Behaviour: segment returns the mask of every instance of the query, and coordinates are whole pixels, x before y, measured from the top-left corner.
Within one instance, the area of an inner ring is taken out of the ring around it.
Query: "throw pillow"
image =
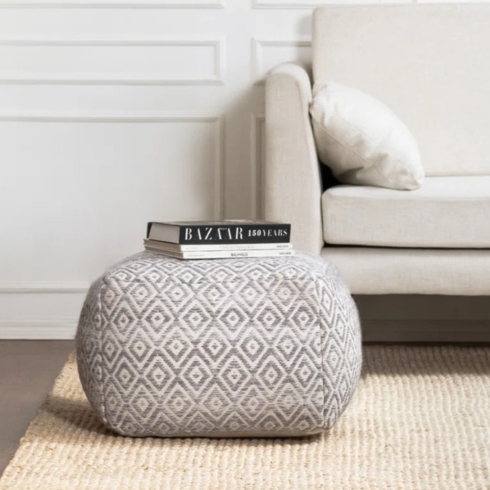
[[[419,188],[425,178],[417,143],[407,127],[387,106],[375,98],[359,90],[330,82],[315,88],[315,93],[310,110],[318,155],[321,162],[329,166],[337,179],[341,182],[347,184],[376,186],[402,190],[411,190]]]

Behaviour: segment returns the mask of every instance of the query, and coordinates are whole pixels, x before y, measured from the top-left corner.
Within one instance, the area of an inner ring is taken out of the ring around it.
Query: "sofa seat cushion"
[[[343,185],[332,187],[323,193],[322,202],[324,237],[326,243],[332,244],[399,247],[464,248],[490,248],[490,176],[453,176],[451,177],[427,177],[422,188],[412,191],[401,191],[376,187]]]

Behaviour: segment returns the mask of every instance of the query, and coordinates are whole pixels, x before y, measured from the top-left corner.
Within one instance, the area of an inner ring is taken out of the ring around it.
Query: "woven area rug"
[[[117,436],[107,431],[97,422],[79,384],[74,355],[70,356],[51,393],[28,430],[0,483],[0,490],[55,490],[108,489],[112,490],[249,489],[342,489],[479,490],[490,489],[490,347],[418,346],[369,346],[364,348],[364,369],[362,381],[352,403],[333,430],[326,435],[297,439],[133,439]]]

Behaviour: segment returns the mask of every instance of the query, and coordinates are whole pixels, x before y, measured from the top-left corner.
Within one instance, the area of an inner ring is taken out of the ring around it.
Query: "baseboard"
[[[0,320],[0,339],[7,340],[67,340],[74,339],[78,320],[74,319],[39,319],[35,320]]]
[[[88,290],[90,286],[90,283],[82,282],[46,282],[39,281],[35,282],[20,282],[0,283],[0,294],[74,294],[81,293],[85,294]]]
[[[367,320],[362,322],[363,341],[370,342],[490,342],[490,321],[460,320],[461,321],[447,320]],[[0,339],[51,340],[67,340],[75,338],[77,319],[39,319],[37,320],[0,320]]]
[[[490,320],[367,320],[362,322],[363,341],[372,342],[490,342]]]

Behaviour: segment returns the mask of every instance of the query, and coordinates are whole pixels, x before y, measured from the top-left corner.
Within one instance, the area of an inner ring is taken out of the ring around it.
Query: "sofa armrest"
[[[265,219],[273,221],[290,222],[292,226],[292,242],[296,249],[319,254],[324,244],[322,229],[321,202],[322,186],[319,166],[309,114],[309,110],[312,94],[310,77],[306,68],[297,64],[288,63],[279,66],[268,76],[266,84],[266,152],[264,201],[265,207]]]

